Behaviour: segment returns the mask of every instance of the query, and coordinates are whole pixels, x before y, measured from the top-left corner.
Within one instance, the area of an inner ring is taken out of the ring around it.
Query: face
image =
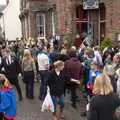
[[[9,86],[9,81],[6,79],[4,83],[4,86],[7,87]]]
[[[118,56],[114,56],[113,59],[114,62],[119,62],[119,57]]]
[[[97,65],[92,63],[91,65],[91,69],[97,69]]]
[[[62,65],[58,67],[58,70],[61,71],[64,69],[64,65]]]

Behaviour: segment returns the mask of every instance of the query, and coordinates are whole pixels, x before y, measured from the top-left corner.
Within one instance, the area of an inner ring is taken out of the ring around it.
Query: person
[[[112,65],[114,66],[115,70],[119,69],[120,67],[120,54],[118,53],[114,55]]]
[[[90,102],[90,104],[88,108],[89,108],[87,120],[114,120],[115,116],[115,111],[120,105],[120,100],[118,96],[113,92],[113,88],[111,84],[110,78],[104,73],[102,73],[102,74],[96,77],[93,88],[93,92],[95,93],[94,98],[93,96]]]
[[[47,48],[45,45],[42,49],[42,52],[38,54],[37,59],[39,73],[41,78],[40,91],[39,95],[39,99],[42,100],[44,99],[47,91],[46,82],[47,81],[49,72],[48,73],[49,66],[50,62],[49,64],[49,59],[47,53]]]
[[[69,55],[70,59],[65,62],[65,66],[64,69],[65,73],[69,75],[71,79],[72,78],[75,79],[79,81],[80,81],[80,80],[82,77],[82,71],[83,71],[81,62],[79,60],[77,57],[76,52],[76,50],[71,50],[69,53]],[[70,89],[71,91],[71,95],[72,107],[74,108],[78,107],[76,105],[77,94],[76,94],[78,86],[79,85],[72,82],[71,82],[69,83],[68,83],[66,87]]]
[[[30,99],[33,99],[34,97],[34,79],[36,79],[36,73],[37,73],[34,59],[33,58],[31,55],[31,53],[29,49],[26,49],[25,48],[23,57],[22,62],[22,66],[23,80],[25,84],[26,93],[26,97]]]
[[[100,52],[100,49],[97,45],[94,49],[95,61],[96,63],[97,61],[97,64],[103,65],[102,56]]]
[[[53,113],[52,120],[58,120],[57,117],[56,111],[57,103],[59,103],[60,107],[60,119],[63,119],[64,117],[64,90],[65,84],[69,81],[75,82],[75,83],[79,84],[79,81],[74,79],[70,79],[70,77],[65,74],[63,70],[64,68],[64,62],[59,60],[55,62],[54,63],[54,68],[56,68],[52,71],[51,72],[48,78],[48,85],[50,89],[50,93],[53,101],[55,111]]]
[[[6,75],[0,74],[0,120],[14,120],[14,119],[16,116],[17,105],[16,102],[15,90],[14,90],[13,86],[5,76]]]
[[[19,73],[21,73],[21,66],[18,59],[17,58],[17,57],[12,54],[10,49],[8,48],[7,47],[5,55],[3,56],[2,63],[2,68],[4,68],[4,73],[11,83],[11,84],[15,85],[16,88],[19,96],[19,100],[21,101],[23,97],[22,96],[22,92],[19,84],[18,77]]]
[[[90,99],[94,94],[92,92],[94,81],[96,77],[102,73],[102,69],[101,71],[99,64],[100,63],[94,62],[91,63],[91,68],[89,76],[89,79],[87,84],[88,92],[88,103]]]
[[[104,69],[103,71],[110,77],[111,83],[113,87],[113,90],[116,94],[117,90],[117,75],[116,75],[114,66],[111,64],[107,65],[106,66],[105,64]]]

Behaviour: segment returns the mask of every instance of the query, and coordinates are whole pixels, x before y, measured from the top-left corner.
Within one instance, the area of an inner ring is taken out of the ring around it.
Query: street
[[[29,100],[25,98],[24,84],[20,81],[20,83],[22,90],[24,99],[21,102],[17,101],[18,107],[17,116],[16,120],[51,120],[51,113],[43,113],[41,112],[41,108],[42,102],[38,99],[39,87],[39,83],[35,83],[35,96],[34,100]],[[80,116],[80,113],[84,111],[85,109],[85,101],[84,99],[80,97],[80,101],[77,104],[77,109],[73,109],[71,106],[71,104],[69,100],[70,100],[70,97],[67,93],[67,97],[65,99],[65,120],[86,120],[86,119]]]

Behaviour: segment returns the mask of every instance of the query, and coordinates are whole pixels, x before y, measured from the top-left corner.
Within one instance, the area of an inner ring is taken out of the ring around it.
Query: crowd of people
[[[22,76],[23,81],[25,85],[25,96],[27,99],[34,100],[34,84],[37,80],[40,83],[39,94],[38,98],[43,101],[46,95],[47,91],[47,86],[49,86],[51,95],[55,110],[52,115],[52,120],[58,120],[57,111],[56,112],[57,102],[60,106],[60,118],[64,119],[64,104],[65,106],[64,98],[66,95],[66,91],[69,90],[71,95],[71,99],[70,97],[72,107],[76,109],[77,106],[76,103],[79,96],[76,91],[82,86],[82,90],[86,93],[86,98],[88,103],[87,106],[88,116],[88,120],[114,120],[115,115],[114,114],[116,109],[120,104],[120,48],[115,48],[109,47],[102,51],[100,50],[99,46],[95,46],[94,48],[90,48],[81,43],[80,47],[71,46],[67,43],[61,45],[59,42],[54,41],[51,43],[46,40],[42,40],[35,43],[36,42],[31,43],[30,41],[18,41],[5,44],[4,43],[0,45],[0,105],[0,114],[1,120],[5,119],[6,120],[13,120],[16,116],[16,107],[15,94],[13,86],[15,86],[19,97],[19,101],[23,100],[22,90],[19,84],[18,76]]]

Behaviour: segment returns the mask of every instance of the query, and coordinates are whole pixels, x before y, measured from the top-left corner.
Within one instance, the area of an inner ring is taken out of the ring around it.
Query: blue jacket
[[[15,91],[14,88],[9,88],[11,89],[6,89],[0,90],[0,102],[1,100],[0,107],[0,112],[3,112],[5,117],[7,118],[11,118],[11,119],[15,117],[16,115],[17,106],[16,101]]]
[[[100,70],[93,70],[91,69],[90,71],[88,83],[86,84],[92,84],[95,77],[101,74],[103,72]],[[92,73],[93,74],[94,72],[95,75],[93,79],[93,77]]]

